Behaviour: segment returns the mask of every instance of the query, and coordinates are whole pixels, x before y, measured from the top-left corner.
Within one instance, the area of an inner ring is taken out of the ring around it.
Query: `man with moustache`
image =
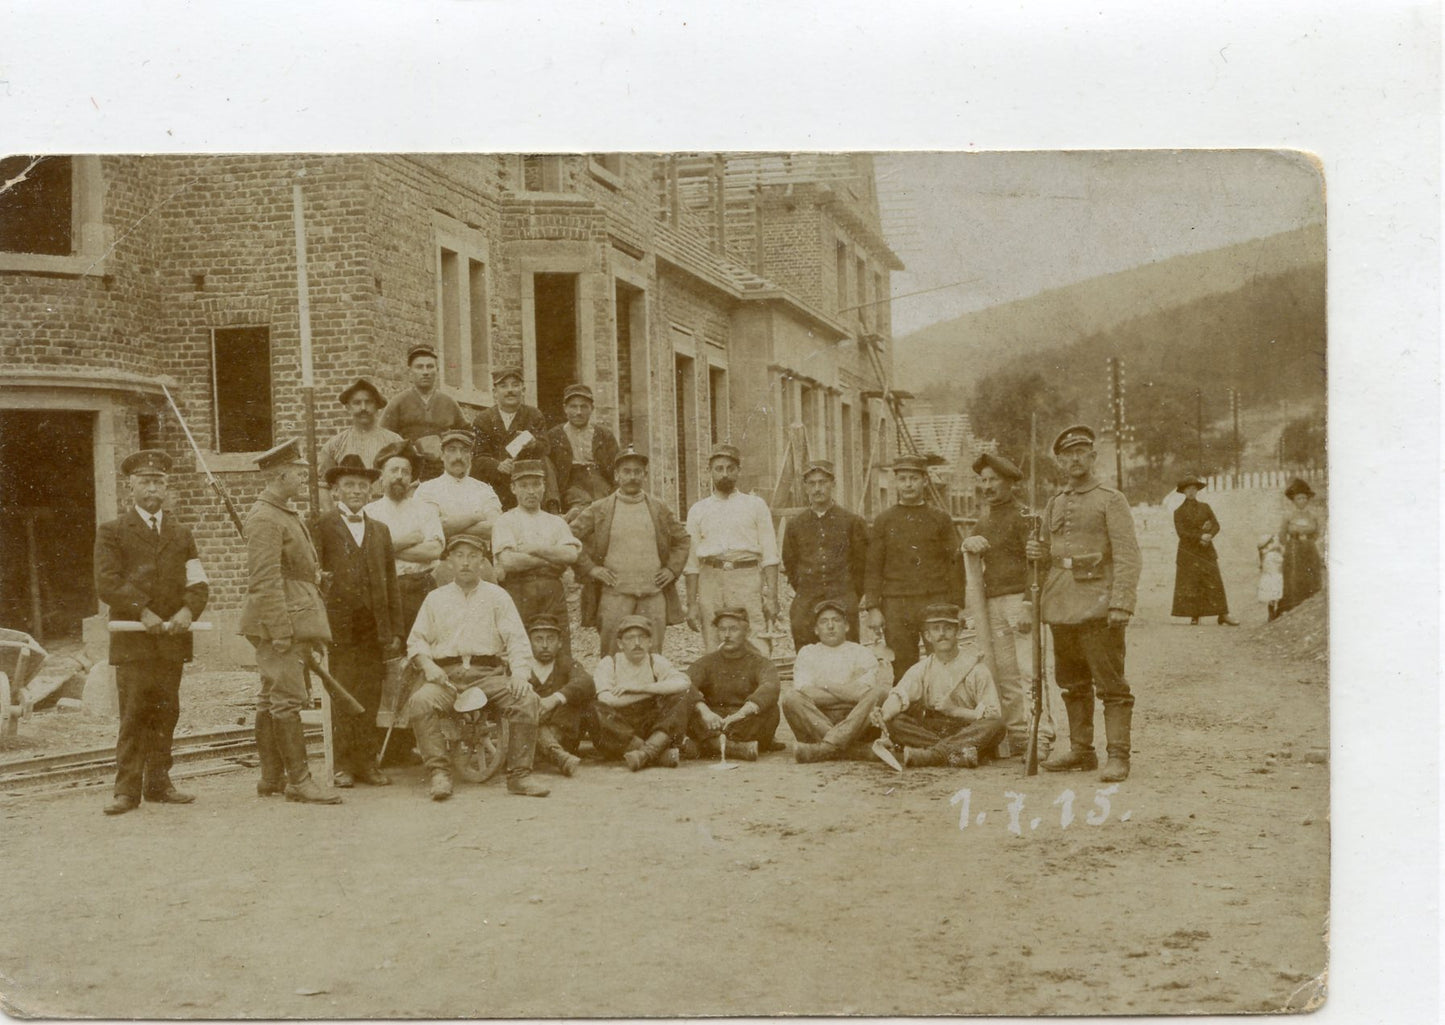
[[[843,603],[848,624],[848,640],[859,640],[857,604],[863,592],[868,543],[867,530],[862,518],[845,510],[833,500],[836,474],[832,462],[817,459],[806,466],[802,479],[809,509],[787,520],[781,551],[781,564],[795,593],[790,609],[790,627],[796,652],[818,639],[814,630],[815,606],[825,599]]]
[[[908,455],[897,458],[892,467],[898,502],[877,516],[870,535],[865,574],[865,596],[861,604],[867,608],[870,628],[882,632],[894,655],[894,683],[917,661],[925,607],[939,603],[961,604],[964,594],[964,581],[957,534],[948,512],[925,503],[928,466],[922,457]]]
[[[761,750],[771,750],[780,716],[778,705],[780,683],[777,667],[748,643],[749,617],[745,609],[723,607],[715,613],[715,626],[719,639],[719,647],[702,655],[686,670],[693,686],[688,731],[700,757],[716,757],[723,753],[720,746],[721,738],[726,737],[728,751],[741,761],[756,761]]]
[[[498,369],[493,375],[493,389],[497,404],[480,412],[473,423],[474,441],[472,475],[490,484],[500,497],[504,511],[516,507],[517,501],[510,488],[513,467],[516,460],[541,461],[544,469],[544,492],[542,508],[554,512],[560,507],[556,475],[552,464],[545,417],[537,408],[523,404],[524,382],[522,368],[511,366]],[[507,449],[525,433],[528,440],[514,452]]]
[[[512,463],[512,490],[518,502],[517,506],[501,514],[494,524],[492,538],[494,556],[503,573],[504,586],[515,603],[524,623],[529,626],[535,616],[545,614],[554,618],[561,628],[563,650],[570,654],[570,634],[566,598],[561,576],[579,557],[581,545],[562,517],[541,510],[545,489],[545,465],[542,460],[519,460]]]
[[[379,471],[383,494],[364,508],[365,515],[387,527],[391,535],[401,606],[401,631],[408,631],[425,597],[435,586],[433,572],[444,549],[445,535],[436,507],[412,494],[410,488],[421,459],[406,442],[384,448],[378,455],[374,468]]]
[[[618,652],[601,657],[594,670],[596,696],[590,728],[595,746],[605,759],[622,759],[633,772],[651,766],[677,768],[680,762],[679,747],[687,734],[691,688],[689,678],[661,655],[652,653],[651,622],[646,616],[625,616],[618,628]]]
[[[553,615],[541,614],[534,617],[528,628],[531,650],[529,683],[540,699],[539,723],[536,753],[565,776],[573,776],[581,764],[577,753],[581,742],[583,717],[589,712],[596,695],[595,686],[589,673],[564,650],[561,625]]]
[[[561,510],[570,523],[589,504],[610,494],[614,488],[613,467],[619,452],[619,443],[608,428],[592,421],[594,404],[592,388],[575,382],[564,390],[563,409],[567,420],[546,432],[551,458],[561,494]]]
[[[333,706],[335,786],[349,789],[356,781],[375,786],[387,786],[391,780],[376,766],[379,743],[376,719],[384,682],[384,661],[402,654],[402,611],[390,532],[386,525],[364,515],[373,483],[381,473],[365,464],[354,454],[347,454],[326,473],[326,482],[338,505],[319,519],[316,530],[317,553],[327,586],[324,598],[333,641],[329,670],[364,709],[356,714]]]
[[[321,447],[318,459],[318,472],[324,476],[347,455],[356,455],[364,467],[371,467],[381,448],[404,440],[399,434],[377,424],[377,413],[388,404],[374,385],[363,377],[359,379],[340,394],[339,401],[351,414],[351,423]]]
[[[457,402],[442,391],[439,385],[439,361],[436,351],[430,344],[412,346],[407,355],[407,364],[412,386],[393,398],[380,419],[382,426],[396,433],[418,453],[417,467],[413,475],[416,480],[428,480],[443,472],[440,448],[440,436],[447,428],[467,426],[466,418]]]
[[[310,701],[305,669],[312,654],[332,640],[325,606],[318,587],[320,572],[310,534],[289,502],[303,494],[310,470],[295,439],[283,443],[254,459],[267,483],[245,519],[244,534],[247,550],[247,591],[238,629],[254,646],[261,683],[256,708],[256,736],[262,776],[256,790],[263,797],[283,792],[288,801],[318,804],[340,804],[341,796],[316,784],[310,774],[300,712]]]
[[[446,541],[464,532],[485,541],[490,551],[492,525],[503,510],[500,498],[490,485],[470,476],[474,437],[470,430],[452,429],[442,434],[442,454],[444,473],[416,486],[414,497],[432,504],[437,509]],[[449,582],[441,578],[446,567],[442,565],[434,571],[439,583]],[[489,566],[483,579],[494,580]]]
[[[616,652],[617,632],[621,620],[639,614],[651,620],[653,652],[661,653],[666,625],[684,622],[684,612],[675,584],[685,567],[691,542],[688,532],[669,507],[645,492],[649,458],[631,446],[617,457],[613,469],[618,491],[586,506],[572,523],[572,531],[582,545],[576,565],[576,576],[585,580],[582,597],[582,625],[598,627],[602,655]]]
[[[190,530],[164,509],[172,460],[164,451],[151,449],[135,452],[121,463],[121,472],[127,476],[133,507],[116,519],[100,524],[95,535],[94,566],[97,596],[108,606],[110,622],[139,623],[142,631],[110,633],[109,660],[114,669],[121,716],[116,747],[117,770],[112,801],[102,809],[106,815],[123,814],[138,807],[142,798],[153,803],[187,804],[195,797],[176,789],[169,778],[173,734],[179,712],[179,687],[184,663],[192,658],[191,624],[206,607],[209,584]]]

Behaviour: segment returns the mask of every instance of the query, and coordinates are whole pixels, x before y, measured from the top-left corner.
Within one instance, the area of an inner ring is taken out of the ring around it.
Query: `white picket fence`
[[[1327,481],[1327,474],[1322,468],[1313,470],[1291,471],[1282,470],[1249,472],[1238,475],[1228,474],[1213,475],[1207,478],[1209,492],[1218,492],[1240,490],[1284,490],[1293,479],[1302,479],[1318,490]]]

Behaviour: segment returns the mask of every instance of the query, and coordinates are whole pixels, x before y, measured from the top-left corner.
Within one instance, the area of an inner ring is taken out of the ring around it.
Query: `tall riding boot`
[[[319,787],[310,775],[302,723],[298,718],[282,719],[273,719],[273,727],[285,766],[288,782],[284,792],[287,800],[305,803],[328,804],[342,804],[341,797],[330,790]]]
[[[1068,716],[1070,728],[1070,750],[1066,752],[1061,750],[1055,751],[1042,765],[1043,770],[1051,772],[1068,771],[1084,771],[1096,769],[1098,765],[1097,755],[1094,749],[1093,706],[1093,693],[1081,696],[1066,693],[1063,698]]]
[[[257,795],[264,797],[282,794],[286,786],[285,770],[280,750],[277,745],[273,719],[269,711],[257,711],[255,719],[255,733],[261,777],[257,784]]]
[[[1106,735],[1107,761],[1099,778],[1104,782],[1122,782],[1128,778],[1130,766],[1132,707],[1123,705],[1111,705],[1104,708],[1104,719]]]
[[[523,796],[546,797],[551,790],[530,777],[535,755],[538,729],[537,723],[511,719],[508,747],[506,758],[507,786],[509,793]]]

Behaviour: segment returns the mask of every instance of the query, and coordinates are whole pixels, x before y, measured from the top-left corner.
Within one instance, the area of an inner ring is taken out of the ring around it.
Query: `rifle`
[[[350,714],[357,715],[364,713],[365,707],[349,692],[335,678],[319,661],[313,651],[308,655],[304,669],[308,670],[316,675],[333,698],[339,701]]]
[[[1043,649],[1040,574],[1039,560],[1030,560],[1028,592],[1031,605],[1031,649],[1032,653],[1031,718],[1025,761],[1025,776],[1036,776],[1039,770],[1038,741],[1044,702],[1043,677]],[[1036,414],[1031,414],[1029,462],[1030,466],[1030,506],[1031,540],[1040,541],[1042,516],[1037,512],[1036,434]]]
[[[191,432],[173,397],[163,382],[162,388],[171,408],[178,420],[196,458],[197,463],[206,475],[210,484],[222,501],[232,523],[240,536],[244,537],[244,529],[239,513],[224,486],[209,469]]]

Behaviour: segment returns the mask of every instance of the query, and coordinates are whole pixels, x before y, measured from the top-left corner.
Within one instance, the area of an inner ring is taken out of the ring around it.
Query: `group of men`
[[[1124,629],[1133,608],[1140,559],[1126,500],[1093,477],[1093,431],[1069,427],[1054,444],[1066,482],[1032,531],[1012,492],[1018,467],[991,453],[975,464],[991,504],[964,548],[983,556],[995,664],[961,641],[964,574],[958,530],[948,514],[925,500],[929,471],[924,460],[906,455],[891,467],[898,501],[868,525],[834,501],[835,466],[814,460],[803,474],[808,508],[788,519],[779,545],[768,504],[737,487],[743,457],[733,445],[718,445],[709,457],[710,494],[692,506],[684,522],[647,490],[649,458],[591,421],[592,393],[581,384],[565,390],[566,422],[549,430],[540,412],[522,403],[522,372],[512,367],[493,375],[497,403],[468,426],[455,402],[437,387],[435,353],[422,346],[408,354],[413,386],[389,403],[364,379],[341,394],[353,422],[318,453],[330,502],[310,526],[290,504],[306,489],[309,468],[294,440],[256,458],[266,484],[246,517],[247,594],[239,628],[255,648],[260,681],[255,724],[261,771],[257,794],[308,803],[340,803],[309,773],[299,711],[309,703],[308,676],[328,671],[362,707],[355,715],[334,708],[335,787],[389,784],[379,765],[377,717],[389,660],[403,659],[411,689],[403,708],[435,800],[446,799],[466,774],[449,727],[459,711],[485,705],[508,724],[504,765],[511,794],[547,796],[532,770],[538,762],[571,777],[587,737],[596,753],[638,770],[702,756],[752,760],[772,748],[781,717],[789,721],[797,762],[876,757],[879,741],[908,765],[975,766],[987,758],[1021,754],[1030,710],[1015,649],[1030,619],[1020,607],[1030,565],[1044,567],[1042,610],[1055,639],[1057,679],[1068,711],[1070,743],[1043,763],[1049,770],[1096,769],[1092,730],[1095,692],[1103,700],[1109,758],[1102,779],[1128,776],[1131,695],[1123,674]],[[167,777],[181,666],[190,656],[189,625],[206,606],[207,584],[191,534],[163,509],[169,456],[150,449],[124,462],[136,509],[99,528],[96,567],[99,594],[110,606],[122,714],[112,815],[149,801],[189,802]],[[788,617],[797,655],[789,688],[750,638],[779,620],[780,567],[794,594]],[[564,577],[569,568],[583,586],[581,622],[599,630],[601,659],[589,670],[572,658]],[[703,654],[684,670],[661,654],[666,626],[683,622],[702,634]],[[860,644],[860,617],[866,615],[875,643]]]

